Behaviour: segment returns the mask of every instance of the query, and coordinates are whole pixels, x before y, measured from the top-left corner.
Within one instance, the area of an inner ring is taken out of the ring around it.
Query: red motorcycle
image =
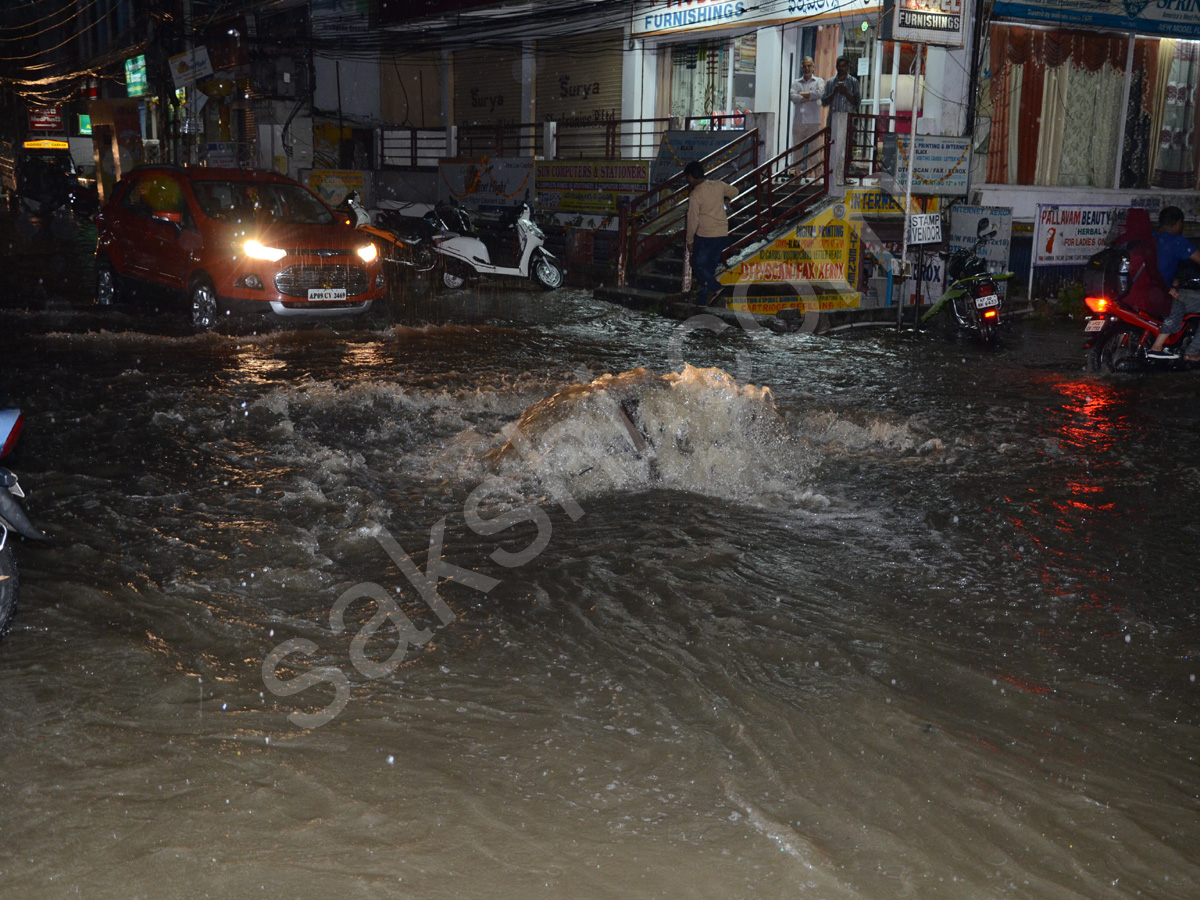
[[[1145,272],[1145,266],[1157,264],[1142,257],[1136,245],[1119,243],[1093,256],[1086,265],[1084,273],[1085,303],[1094,314],[1085,323],[1085,364],[1089,372],[1140,372],[1154,368],[1183,366],[1183,348],[1189,344],[1200,325],[1200,312],[1185,315],[1182,329],[1169,337],[1164,349],[1175,355],[1174,359],[1150,359],[1146,355],[1157,337],[1170,300],[1160,293],[1156,299]],[[1182,289],[1200,290],[1200,272],[1189,263],[1181,265],[1176,286]]]

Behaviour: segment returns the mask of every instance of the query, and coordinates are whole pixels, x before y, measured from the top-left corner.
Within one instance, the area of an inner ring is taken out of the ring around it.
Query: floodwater
[[[382,321],[241,335],[186,336],[167,314],[91,309],[85,233],[72,240],[11,237],[0,276],[0,385],[29,418],[12,464],[29,495],[25,506],[54,543],[18,546],[23,592],[13,629],[0,644],[0,896],[116,898],[816,898],[820,900],[1190,898],[1200,895],[1196,572],[1199,374],[1098,378],[1081,373],[1080,328],[1023,322],[996,352],[883,329],[828,337],[681,324],[594,301],[586,290],[422,296],[434,323]]]

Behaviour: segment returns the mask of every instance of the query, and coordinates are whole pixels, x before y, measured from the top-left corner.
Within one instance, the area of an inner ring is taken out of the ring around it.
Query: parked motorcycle
[[[374,224],[369,211],[365,208],[357,191],[350,191],[338,208],[350,217],[351,224],[371,235],[387,262],[412,268],[420,272],[430,271],[437,264],[437,255],[432,244],[433,230],[425,225],[423,234],[421,228],[404,228],[403,223],[391,221],[394,217],[380,216],[380,224]]]
[[[1162,366],[1173,367],[1188,365],[1182,361],[1182,349],[1190,343],[1200,325],[1200,313],[1186,313],[1181,331],[1168,338],[1163,350],[1176,353],[1176,360],[1152,360],[1145,355],[1153,345],[1161,327],[1162,319],[1155,308],[1147,309],[1138,299],[1137,283],[1143,263],[1134,247],[1116,245],[1094,255],[1086,264],[1084,274],[1085,304],[1095,314],[1085,321],[1085,369],[1095,373],[1136,372]],[[1175,287],[1187,290],[1200,290],[1200,270],[1188,261],[1180,265]]]
[[[13,549],[14,535],[19,535],[32,540],[45,540],[46,536],[35,528],[18,502],[24,495],[16,475],[6,468],[0,467],[0,637],[7,632],[16,606],[19,580],[17,565]],[[7,455],[14,445],[22,427],[23,419],[20,410],[14,408],[0,409],[0,457]]]
[[[950,283],[939,299],[922,318],[923,323],[945,311],[947,326],[956,333],[964,333],[975,337],[983,343],[992,344],[997,340],[1003,323],[1003,301],[996,282],[1012,278],[1012,272],[992,273],[985,258],[979,255],[979,250],[998,233],[994,229],[980,234],[971,246],[941,254],[946,259],[947,273]]]
[[[510,211],[493,226],[474,223],[462,207],[442,203],[432,212],[432,221],[442,230],[434,239],[434,246],[446,265],[441,279],[447,288],[456,289],[481,276],[498,276],[530,278],[547,291],[562,287],[565,272],[545,246],[545,234],[532,220],[530,207],[524,203]]]

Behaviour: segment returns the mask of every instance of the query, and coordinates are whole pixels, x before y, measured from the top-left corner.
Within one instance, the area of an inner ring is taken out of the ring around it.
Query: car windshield
[[[193,191],[202,210],[211,218],[229,221],[244,221],[317,225],[325,225],[335,223],[334,215],[309,191],[298,185],[266,182],[220,181],[193,181]]]

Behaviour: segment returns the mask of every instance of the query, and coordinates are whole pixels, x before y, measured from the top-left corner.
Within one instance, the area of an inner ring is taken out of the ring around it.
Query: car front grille
[[[277,290],[283,295],[307,298],[309,289],[332,289],[345,288],[349,297],[367,292],[369,284],[368,273],[364,267],[358,266],[316,264],[318,265],[297,265],[288,267],[277,274],[274,281]]]

